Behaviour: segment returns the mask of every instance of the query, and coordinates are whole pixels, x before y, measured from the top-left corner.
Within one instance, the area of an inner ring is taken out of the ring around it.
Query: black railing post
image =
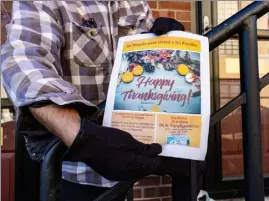
[[[259,95],[260,91],[258,67],[258,58],[257,35],[257,16],[251,16],[245,21],[244,26],[239,38],[240,49],[241,91],[246,93],[245,94],[246,103],[242,105],[242,117],[243,139],[244,166],[245,188],[245,195],[246,201],[264,201],[264,187],[263,174],[262,155],[261,132],[261,124],[260,101],[260,97]]]
[[[193,201],[191,197],[191,178],[189,177],[185,177],[173,176],[172,179],[172,201],[179,201],[184,200],[189,201]],[[178,168],[180,168],[179,166]],[[187,169],[186,171],[188,171]]]

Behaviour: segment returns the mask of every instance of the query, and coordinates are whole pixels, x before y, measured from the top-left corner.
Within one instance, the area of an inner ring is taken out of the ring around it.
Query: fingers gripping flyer
[[[198,160],[204,160],[206,155],[208,138],[210,114],[210,82],[209,59],[209,46],[207,38],[199,35],[178,31],[174,31],[162,36],[158,37],[152,34],[147,34],[123,37],[119,39],[117,52],[110,83],[104,117],[103,125],[120,129],[129,132],[133,137],[142,142],[147,143],[151,143],[156,142],[162,144],[163,148],[161,155],[165,156]]]

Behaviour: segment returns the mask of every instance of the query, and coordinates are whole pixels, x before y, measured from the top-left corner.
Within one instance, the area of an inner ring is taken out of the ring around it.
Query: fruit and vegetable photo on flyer
[[[150,111],[157,112],[180,113],[201,114],[200,67],[200,54],[196,52],[168,49],[157,49],[155,50],[148,50],[129,52],[123,54],[117,81],[117,86],[115,98],[114,110]]]

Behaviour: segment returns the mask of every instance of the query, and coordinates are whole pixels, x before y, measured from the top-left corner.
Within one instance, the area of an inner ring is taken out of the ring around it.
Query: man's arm
[[[76,110],[63,106],[78,103],[82,103],[86,109],[92,109],[91,104],[83,98],[78,90],[70,83],[62,79],[62,69],[60,57],[60,52],[61,48],[65,43],[61,25],[60,25],[57,13],[57,7],[55,2],[21,2],[15,1],[13,5],[12,19],[7,31],[7,42],[2,46],[1,53],[1,69],[3,77],[3,84],[8,95],[16,108],[27,107],[31,105],[39,104],[43,101],[51,102],[51,105],[37,108],[31,108],[31,112],[36,119],[32,118],[32,122],[38,121],[58,137],[68,146],[70,145],[78,131],[80,124],[80,118]]]
[[[133,13],[129,15],[135,16],[136,21],[134,21],[133,18],[128,17],[130,16],[122,16],[119,21],[119,35],[121,36],[137,34],[144,33],[153,33],[156,35],[161,35],[165,34],[170,31],[181,30],[179,31],[184,31],[185,29],[183,24],[176,20],[172,18],[163,17],[159,17],[156,19],[153,18],[151,9],[146,1],[123,1],[119,3],[119,8],[121,13],[121,9],[128,9],[128,12],[132,12]],[[130,24],[131,26],[133,28],[130,28]],[[136,9],[131,9],[134,8]]]
[[[148,32],[151,28],[153,26],[154,20],[152,16],[152,12],[147,2],[145,1],[118,1],[119,5],[119,14],[124,16],[120,16],[120,19],[118,23],[119,29],[119,35],[122,36],[137,34],[143,33],[144,32]],[[128,10],[128,14],[127,16],[126,13],[127,12],[123,10]],[[130,16],[129,15],[134,17],[133,18],[128,17]],[[134,21],[134,19],[135,17],[136,21]]]
[[[80,116],[76,110],[71,108],[59,106],[53,104],[43,107],[36,108],[34,107],[30,107],[30,110],[34,117],[43,125],[50,131],[60,139],[66,146],[70,147],[76,136],[80,128]]]

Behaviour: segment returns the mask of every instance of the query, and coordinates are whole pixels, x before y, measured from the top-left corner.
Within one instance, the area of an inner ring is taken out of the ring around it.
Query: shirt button
[[[94,29],[91,29],[88,31],[87,32],[88,35],[92,36],[96,36],[98,32],[97,29],[93,28]]]

